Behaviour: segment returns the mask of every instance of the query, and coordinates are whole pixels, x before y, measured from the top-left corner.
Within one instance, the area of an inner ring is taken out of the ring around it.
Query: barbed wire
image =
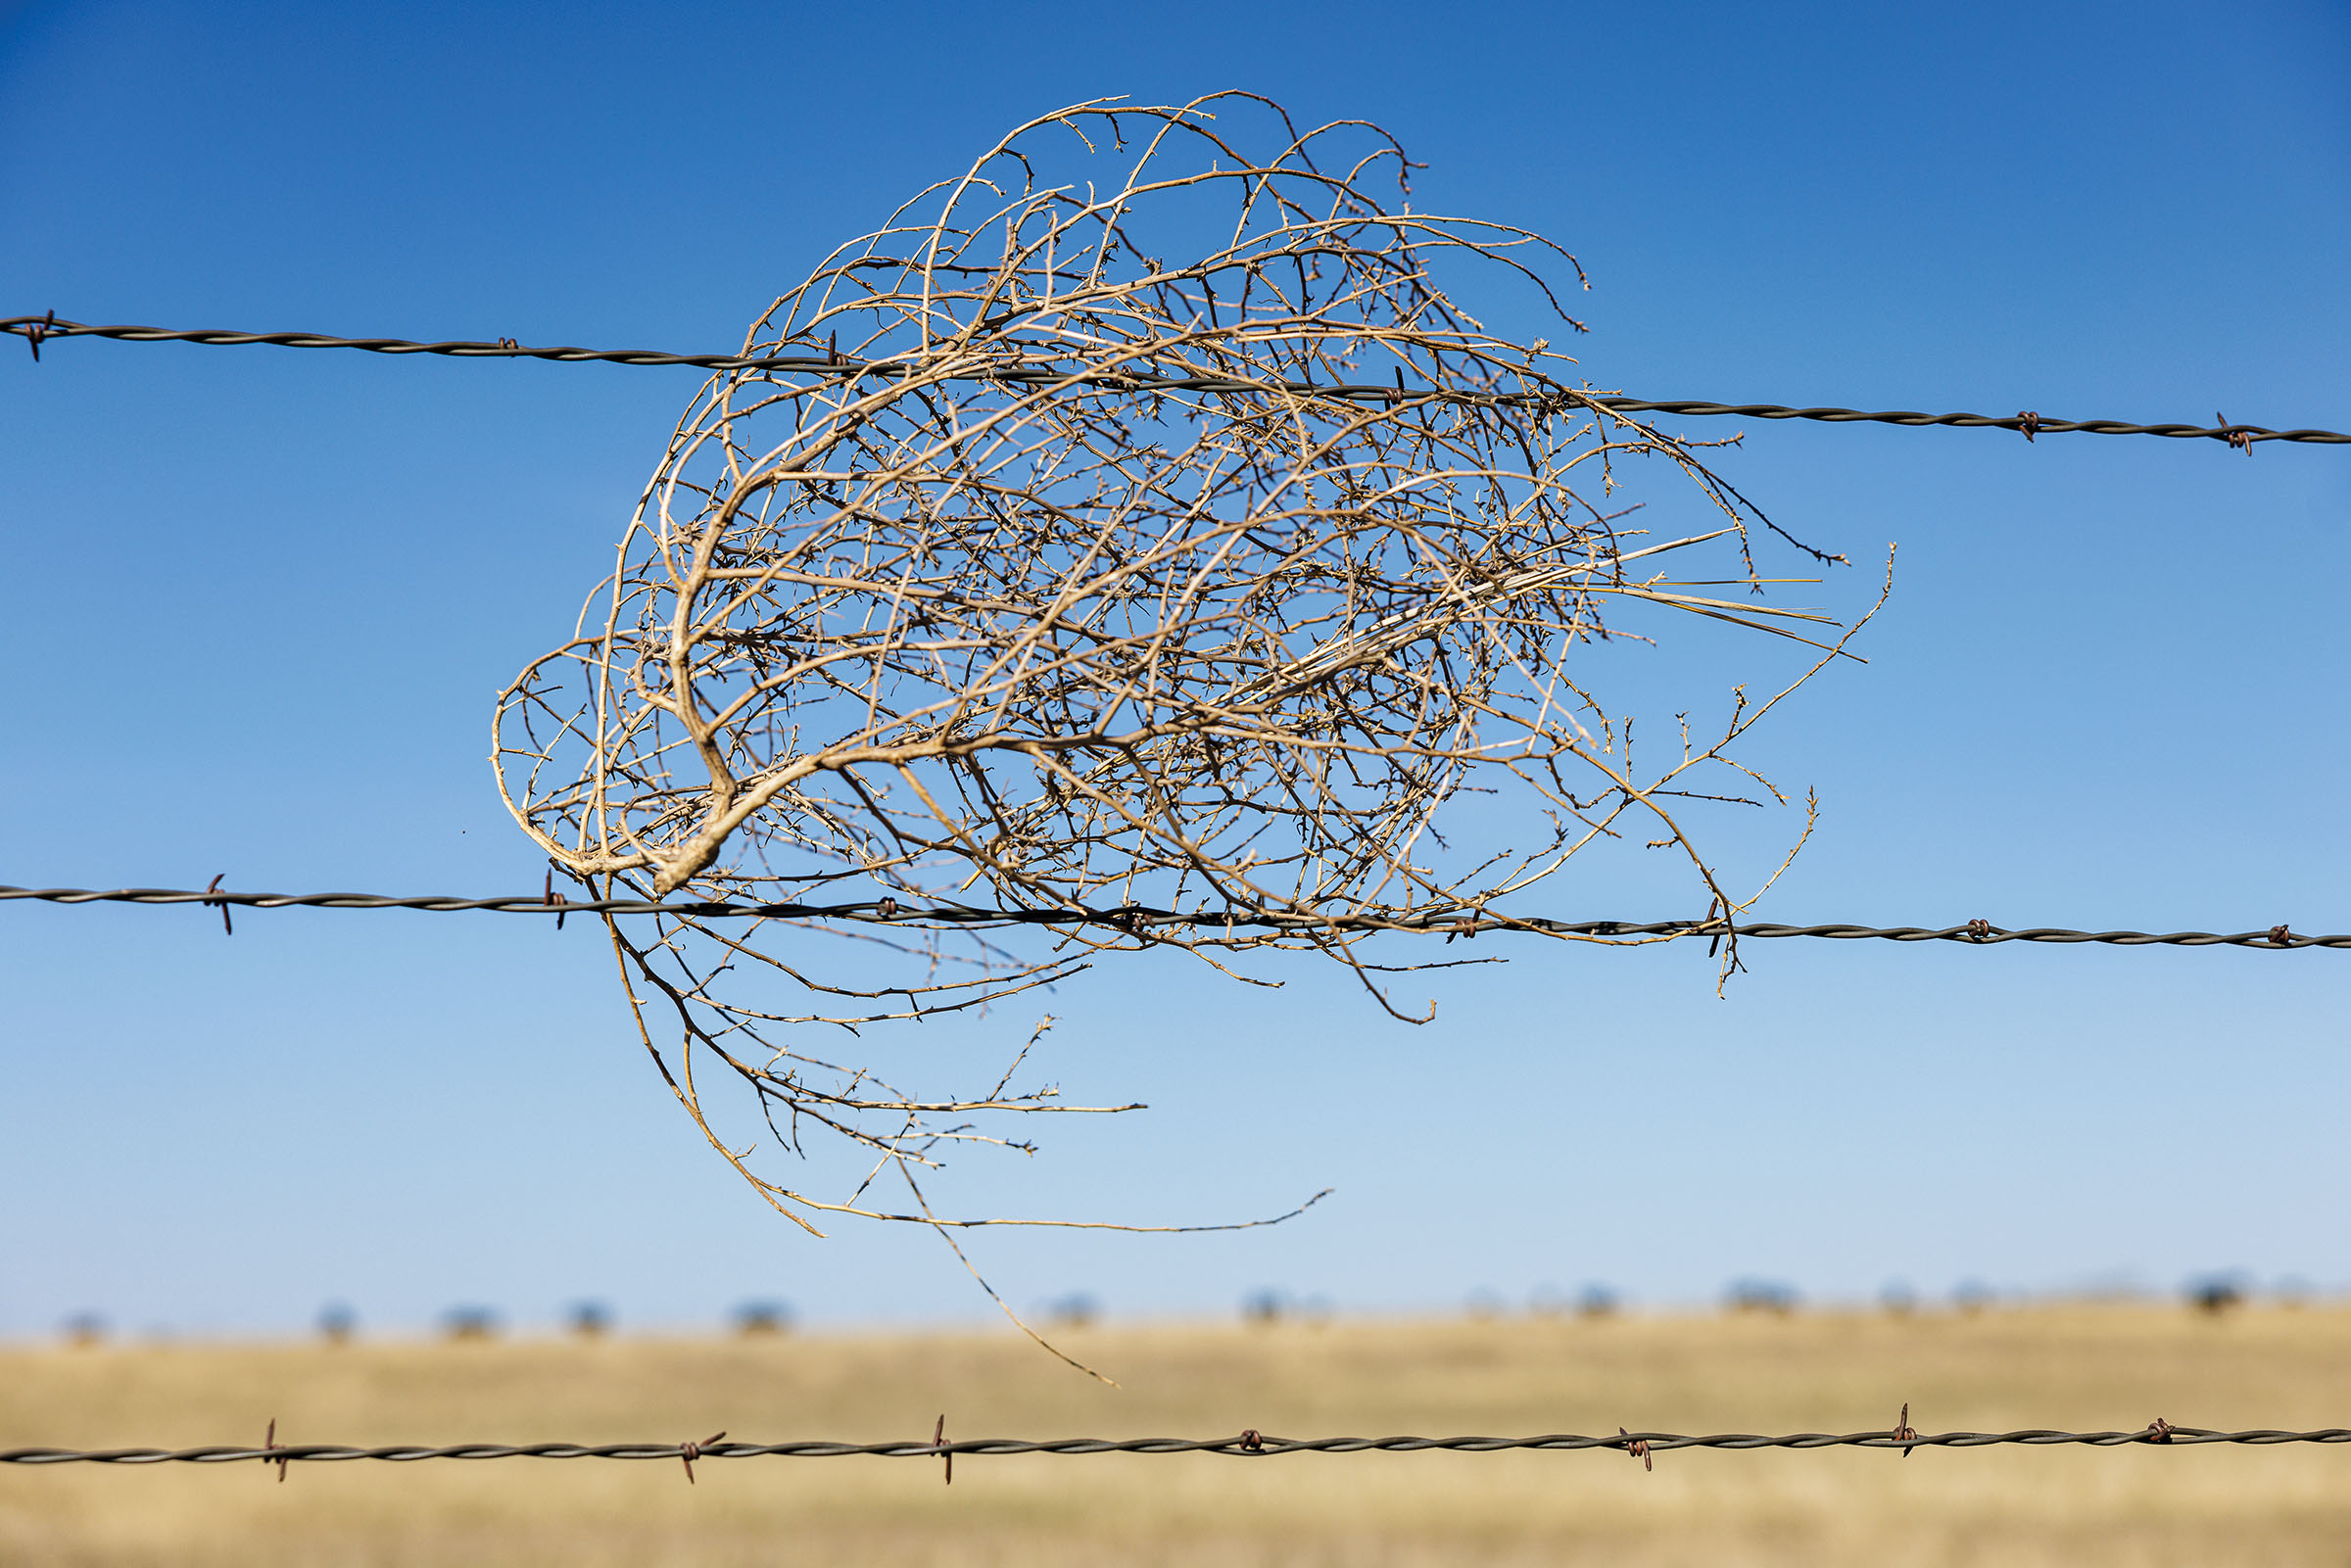
[[[93,324],[56,318],[50,314],[0,318],[0,331],[26,338],[36,361],[43,341],[90,336],[123,342],[353,350],[380,354],[727,369],[763,369],[845,379],[903,374],[904,367],[891,360],[863,361],[835,354],[794,356],[680,354],[647,350],[599,350],[573,346],[529,347],[512,340],[429,342],[392,338],[351,338],[308,332],[261,332]],[[2313,428],[2280,430],[2219,419],[2212,427],[2185,423],[2143,424],[2110,419],[2067,420],[2025,410],[2011,416],[1676,400],[1648,400],[1622,395],[1578,392],[1572,398],[1595,408],[1619,413],[1653,412],[1701,417],[1726,416],[1845,423],[1867,422],[1911,427],[1998,428],[2027,435],[2079,433],[2218,440],[2248,451],[2253,443],[2270,441],[2351,445],[2351,434]],[[1075,374],[1044,365],[1005,363],[963,378],[1043,385],[1111,384],[1133,391],[1247,393],[1274,390],[1303,396],[1388,403],[1403,399],[1510,404],[1534,401],[1525,394],[1477,394],[1376,384],[1336,384],[1296,381],[1270,383],[1218,377]]]
[[[2195,1446],[2206,1445],[2262,1446],[2351,1443],[2351,1428],[2215,1430],[2176,1426],[2160,1419],[2140,1429],[2096,1431],[2027,1429],[2003,1432],[1918,1433],[1905,1426],[1868,1432],[1696,1435],[1621,1431],[1613,1436],[1552,1434],[1518,1437],[1361,1437],[1284,1438],[1253,1431],[1205,1440],[1155,1437],[1116,1440],[1094,1438],[914,1440],[861,1444],[827,1441],[577,1444],[573,1443],[402,1445],[367,1448],[334,1445],[217,1446],[170,1449],[152,1448],[86,1449],[32,1448],[0,1449],[0,1465],[115,1464],[384,1461],[402,1463],[435,1459],[479,1460],[513,1458],[652,1460],[863,1456],[907,1458],[1119,1453],[1156,1455],[1204,1453],[1254,1458],[1295,1453],[1616,1450],[1645,1460],[1657,1453],[1692,1449],[1733,1450],[1856,1449],[1909,1450],[1920,1448]]]
[[[973,928],[1095,925],[1122,928],[1243,927],[1278,930],[1364,930],[1469,937],[1488,930],[1597,937],[1661,937],[1821,938],[1835,940],[1949,941],[1977,945],[2016,942],[2147,946],[2351,949],[2351,934],[2305,935],[2282,926],[2245,932],[2105,930],[2046,927],[2005,928],[1981,920],[1941,927],[1827,924],[1727,923],[1718,918],[1655,922],[1574,921],[1475,911],[1435,912],[1415,919],[1290,913],[1274,910],[1178,911],[1135,905],[1009,910],[951,904],[900,905],[893,900],[833,904],[679,902],[629,898],[576,899],[553,893],[476,898],[430,895],[401,896],[350,892],[279,893],[209,889],[27,887],[0,884],[0,902],[25,900],[73,905],[100,903],[253,908],[399,909],[426,912],[484,912],[563,917],[576,914],[803,920]]]

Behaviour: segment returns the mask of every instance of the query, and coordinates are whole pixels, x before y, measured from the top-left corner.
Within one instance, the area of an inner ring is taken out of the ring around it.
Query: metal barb
[[[1909,1419],[1909,1403],[1905,1401],[1895,1428],[1890,1435],[1893,1441],[1903,1444],[1902,1456],[1905,1460],[1913,1450],[1913,1442],[1919,1434],[1911,1427]]]
[[[690,1485],[696,1484],[693,1466],[696,1459],[701,1456],[703,1449],[723,1440],[726,1434],[723,1430],[699,1442],[689,1441],[679,1444],[678,1449]]]

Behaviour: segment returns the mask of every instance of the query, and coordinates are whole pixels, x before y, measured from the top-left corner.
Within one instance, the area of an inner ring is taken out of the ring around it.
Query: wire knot
[[[40,344],[46,337],[55,334],[55,311],[51,309],[41,320],[24,322],[21,329],[27,342],[35,363],[40,360]]]
[[[2016,417],[2018,421],[2018,429],[2030,443],[2034,442],[2042,422],[2042,416],[2036,410],[2020,410]]]
[[[1637,1458],[1642,1462],[1645,1472],[1654,1471],[1654,1459],[1649,1441],[1645,1438],[1635,1438],[1620,1424],[1619,1437],[1623,1440],[1628,1456]]]
[[[701,1456],[705,1449],[720,1442],[727,1435],[723,1430],[703,1440],[683,1442],[679,1446],[680,1454],[689,1484],[695,1484],[696,1480],[693,1467],[696,1459]]]
[[[2253,435],[2251,431],[2232,428],[2227,416],[2216,411],[2216,421],[2222,427],[2220,433],[2230,446],[2244,451],[2248,456],[2252,453]]]
[[[1969,939],[1980,942],[1989,939],[1992,934],[1994,928],[1988,920],[1981,918],[1974,918],[1967,923],[1965,929]]]
[[[2167,1445],[2172,1442],[2173,1429],[2167,1421],[2159,1416],[2148,1426],[2144,1442]]]
[[[2287,925],[2281,924],[2272,927],[2268,933],[2268,939],[2272,944],[2282,947],[2287,947],[2293,945],[2294,937]]]
[[[1244,1429],[1235,1441],[1239,1451],[1250,1453],[1265,1453],[1263,1435],[1256,1429]]]

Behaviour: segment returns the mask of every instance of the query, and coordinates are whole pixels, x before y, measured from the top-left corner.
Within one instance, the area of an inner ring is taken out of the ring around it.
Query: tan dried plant
[[[509,810],[555,865],[602,894],[838,906],[840,918],[668,915],[610,932],[648,1047],[714,1146],[802,1225],[831,1212],[939,1224],[915,1177],[990,1112],[1067,1110],[1047,1090],[922,1096],[808,1045],[812,1024],[863,1025],[983,1006],[1068,976],[1100,954],[1176,946],[1232,972],[1234,956],[1296,948],[1345,963],[1386,1004],[1362,943],[1394,927],[1512,923],[1502,908],[1598,840],[1630,836],[1667,851],[1721,919],[1751,902],[1721,885],[1681,818],[1714,769],[1778,798],[1726,751],[1779,699],[1738,700],[1725,730],[1645,774],[1579,666],[1629,613],[1707,616],[1812,642],[1817,670],[1845,647],[1822,614],[1766,605],[1750,537],[1751,509],[1680,440],[1600,406],[1563,354],[1488,331],[1456,294],[1504,281],[1576,331],[1544,272],[1574,259],[1526,229],[1413,212],[1403,150],[1376,126],[1346,121],[1300,134],[1271,102],[1231,93],[1175,108],[1089,102],[1030,122],[832,257],[752,323],[743,354],[791,360],[713,374],[683,418],[577,631],[501,695],[494,754]],[[819,1127],[863,1152],[865,1178],[894,1166],[919,1200],[907,1214],[756,1174],[707,1118],[694,1071],[700,1053],[752,1091],[786,1150]],[[1615,487],[1631,458],[1677,469],[1714,521],[1669,540],[1628,532]],[[862,941],[837,964],[804,958],[804,933],[821,927]]]

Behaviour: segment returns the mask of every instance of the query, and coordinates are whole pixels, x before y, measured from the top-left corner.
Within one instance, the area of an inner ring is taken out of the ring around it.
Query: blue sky
[[[1164,102],[1234,85],[1280,97],[1302,119],[1377,119],[1423,163],[1415,204],[1540,228],[1588,266],[1586,373],[1644,396],[2350,427],[2351,22],[2335,7],[2065,9],[1202,6],[1110,31],[1101,8],[31,5],[0,12],[0,314],[717,350],[826,251],[1025,118],[1104,93]],[[1017,1305],[1086,1289],[1119,1313],[1223,1312],[1261,1286],[1384,1310],[1607,1281],[1643,1303],[1700,1302],[1751,1273],[1830,1298],[1972,1280],[2035,1291],[2228,1267],[2351,1286],[2342,954],[1763,943],[1723,998],[1699,948],[1617,953],[1525,945],[1511,965],[1437,976],[1438,1022],[1413,1030],[1307,966],[1271,994],[1154,962],[1063,988],[1047,1067],[1074,1094],[1149,1100],[1147,1118],[1053,1132],[1033,1163],[957,1173],[964,1208],[1190,1221],[1275,1211],[1325,1185],[1337,1195],[1280,1230],[1196,1239],[984,1234],[975,1255]],[[541,868],[499,805],[484,759],[493,693],[570,625],[697,373],[75,342],[0,357],[0,523],[9,564],[4,881],[475,892],[536,888]],[[769,1215],[699,1143],[633,1043],[594,927],[488,917],[257,912],[226,940],[206,911],[0,908],[0,1333],[40,1333],[81,1308],[135,1330],[274,1332],[344,1300],[371,1325],[416,1325],[462,1301],[531,1323],[594,1296],[635,1323],[707,1323],[744,1297],[778,1297],[826,1321],[979,1319],[988,1308],[933,1237],[850,1228],[815,1244]],[[2351,578],[2351,458],[2341,449],[1755,424],[1724,472],[1800,535],[1865,561],[1900,543],[1895,594],[1850,667],[1809,689],[1757,743],[1768,772],[1822,798],[1823,827],[1759,919],[2347,931],[2342,585]],[[1683,916],[1680,882],[1633,864],[1551,885],[1559,916]],[[1705,639],[1657,657],[1656,688],[1719,700],[1740,672]],[[994,1061],[1006,1022],[924,1046]]]

